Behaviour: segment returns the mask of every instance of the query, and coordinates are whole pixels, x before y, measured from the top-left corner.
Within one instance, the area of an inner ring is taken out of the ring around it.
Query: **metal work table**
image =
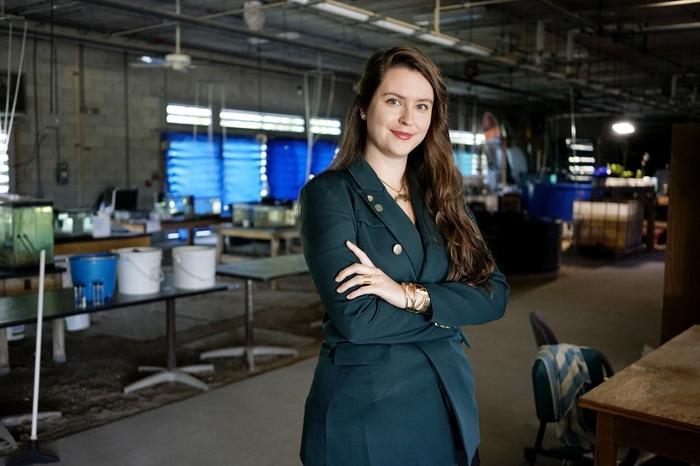
[[[270,256],[274,257],[279,254],[280,246],[280,241],[285,241],[285,253],[289,254],[292,241],[299,238],[299,230],[295,227],[278,227],[260,228],[236,226],[230,223],[226,223],[215,226],[214,230],[217,234],[217,257],[220,257],[223,251],[224,237],[247,239],[270,241]]]
[[[90,235],[81,235],[77,236],[69,235],[56,235],[54,239],[54,255],[61,255],[84,254],[89,253],[108,252],[115,249],[127,247],[148,247],[151,243],[149,234],[142,233],[125,232],[127,233],[114,233],[109,236],[100,238],[94,238]]]
[[[286,277],[308,273],[308,269],[303,255],[297,255],[288,255],[243,261],[219,266],[216,270],[217,274],[245,280],[245,346],[226,348],[208,351],[201,354],[201,359],[205,359],[225,357],[238,357],[245,356],[248,366],[251,371],[255,370],[255,356],[262,355],[286,355],[297,356],[297,350],[290,348],[267,346],[254,346],[254,318],[253,281],[266,282]]]
[[[195,230],[199,228],[205,228],[226,221],[218,215],[198,215],[193,217],[178,216],[167,219],[160,220],[160,227],[161,231],[166,231],[184,229],[188,230],[188,244],[193,246],[194,242]],[[128,230],[137,233],[146,234],[146,223],[134,223],[124,222],[119,225]]]
[[[177,368],[175,344],[175,299],[222,291],[228,289],[226,285],[218,284],[213,287],[199,290],[184,290],[173,287],[173,275],[167,275],[158,293],[143,295],[124,295],[118,293],[102,305],[95,306],[89,305],[85,308],[74,307],[73,289],[46,290],[44,294],[44,321],[55,320],[78,314],[99,312],[143,304],[165,301],[166,311],[167,358],[165,367],[142,366],[137,369],[142,372],[157,372],[128,386],[123,390],[127,393],[149,386],[165,382],[174,382],[186,384],[203,390],[207,390],[207,385],[189,374],[214,370],[212,365],[200,365]],[[10,326],[36,323],[37,292],[22,295],[0,298],[0,330]],[[60,325],[53,325],[54,359],[57,350],[65,356],[65,349],[62,323],[59,319]],[[0,332],[0,360],[9,361],[7,340],[4,332]]]

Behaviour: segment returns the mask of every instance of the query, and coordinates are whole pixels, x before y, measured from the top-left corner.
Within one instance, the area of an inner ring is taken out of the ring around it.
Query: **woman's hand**
[[[347,280],[336,289],[338,293],[343,293],[347,290],[354,287],[359,287],[346,296],[347,299],[353,299],[360,296],[372,294],[399,308],[406,308],[406,302],[405,292],[402,286],[390,278],[380,269],[374,266],[374,265],[365,252],[350,241],[346,241],[346,245],[356,256],[360,262],[351,265],[341,270],[335,278],[336,283]]]

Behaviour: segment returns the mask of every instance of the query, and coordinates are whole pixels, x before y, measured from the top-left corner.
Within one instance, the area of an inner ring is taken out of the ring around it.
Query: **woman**
[[[340,150],[331,168],[308,183],[301,192],[301,234],[306,262],[326,310],[323,328],[326,336],[306,405],[301,453],[305,466],[445,466],[478,464],[479,431],[471,368],[460,344],[468,344],[460,326],[494,321],[503,315],[509,287],[494,263],[472,217],[466,211],[462,196],[461,176],[453,160],[447,125],[447,90],[438,68],[416,48],[397,47],[375,53],[367,64],[348,115]]]

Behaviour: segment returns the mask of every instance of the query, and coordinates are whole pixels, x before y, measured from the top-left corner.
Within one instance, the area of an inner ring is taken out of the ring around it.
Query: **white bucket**
[[[215,283],[216,249],[212,247],[202,246],[181,246],[173,248],[172,252],[175,284],[176,288],[187,289],[200,289],[213,287]]]
[[[161,267],[162,252],[160,248],[144,247],[142,248],[122,248],[112,251],[120,256],[117,265],[118,287],[120,294],[140,295],[143,294],[153,294],[158,292],[160,288],[160,283],[163,279]]]
[[[65,318],[65,324],[66,330],[71,331],[69,332],[84,330],[90,326],[90,314],[82,314],[71,316]]]

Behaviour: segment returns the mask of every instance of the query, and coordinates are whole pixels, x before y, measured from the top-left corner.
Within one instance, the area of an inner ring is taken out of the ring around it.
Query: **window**
[[[165,156],[167,190],[170,196],[177,197],[195,196],[195,206],[202,198],[221,198],[221,188],[222,184],[221,171],[221,143],[218,137],[210,140],[207,135],[193,135],[189,133],[179,133],[169,132],[164,134],[164,139],[169,143]]]
[[[252,203],[259,202],[261,198],[268,195],[267,156],[267,146],[255,137],[228,137],[224,140],[222,157],[223,171],[223,205],[229,205],[235,203]]]
[[[305,182],[307,155],[307,141],[285,138],[276,138],[268,140],[268,171],[271,196],[275,199],[282,200],[296,200],[300,190]],[[311,174],[315,175],[325,170],[330,164],[337,152],[337,145],[334,141],[319,140],[313,145],[311,164]]]

